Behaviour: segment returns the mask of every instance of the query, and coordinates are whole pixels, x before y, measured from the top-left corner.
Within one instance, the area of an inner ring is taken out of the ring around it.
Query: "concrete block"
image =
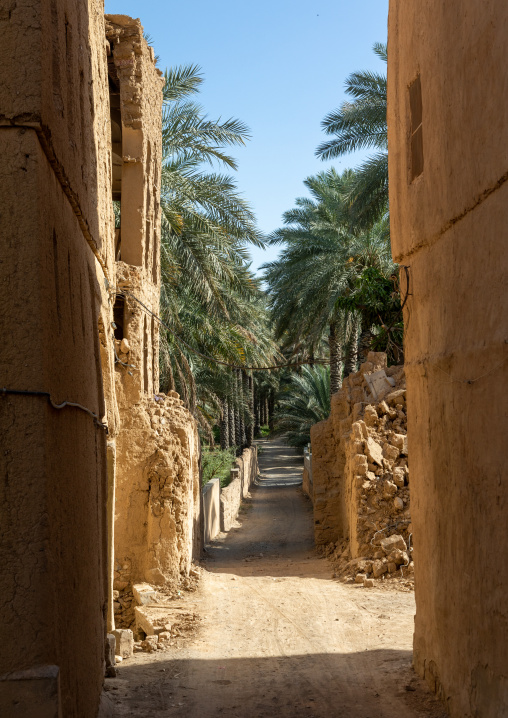
[[[133,655],[134,643],[133,632],[129,629],[117,629],[113,631],[116,641],[116,654],[124,658],[128,658]]]
[[[113,633],[108,633],[106,637],[105,654],[106,668],[112,665],[115,666],[116,641],[116,637]]]
[[[391,377],[387,377],[383,368],[382,370],[376,371],[369,374],[365,374],[365,379],[373,396],[376,401],[381,401],[387,394],[393,390],[394,381]]]
[[[146,583],[142,583],[133,585],[132,589],[134,598],[139,605],[148,605],[154,602],[156,594],[156,590],[150,584]]]
[[[151,636],[156,635],[156,630],[154,626],[146,612],[140,607],[135,607],[134,611],[135,613],[135,624],[137,628],[141,629],[147,636]]]

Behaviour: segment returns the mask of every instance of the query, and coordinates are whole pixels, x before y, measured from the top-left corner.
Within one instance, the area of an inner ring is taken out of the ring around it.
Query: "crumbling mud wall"
[[[0,395],[0,423],[2,434],[0,494],[0,536],[3,567],[0,576],[0,603],[5,626],[0,655],[0,714],[8,716],[38,707],[41,713],[79,718],[96,716],[104,673],[104,648],[106,597],[106,505],[107,485],[105,420],[114,431],[115,409],[106,417],[99,345],[99,322],[108,305],[105,277],[112,262],[112,211],[110,200],[109,114],[102,2],[51,1],[6,4],[0,10],[0,204],[2,257],[0,289],[2,342],[0,353],[2,388],[29,393]],[[66,401],[81,405],[54,408]]]
[[[117,451],[122,460],[117,470],[115,529],[115,567],[113,587],[115,591],[115,623],[117,627],[130,627],[134,618],[132,602],[132,584],[144,581],[154,586],[173,585],[181,578],[189,575],[193,553],[193,539],[199,528],[199,513],[200,509],[199,440],[195,422],[174,391],[170,397],[160,394],[142,399],[124,416],[121,432],[117,440]]]
[[[145,581],[154,586],[172,584],[189,575],[191,559],[200,549],[200,513],[199,442],[196,423],[174,391],[168,396],[159,393],[159,325],[155,316],[159,311],[160,281],[160,184],[162,155],[161,112],[163,78],[155,65],[153,50],[146,44],[140,22],[125,15],[106,16],[106,29],[111,107],[113,169],[113,199],[120,203],[120,219],[115,238],[116,292],[113,311],[116,378],[115,395],[121,426],[116,439],[114,534],[115,563],[113,576],[114,620],[116,627],[129,627],[133,622],[132,584]]]
[[[96,718],[104,675],[106,631],[115,629],[115,608],[125,624],[129,599],[118,587],[142,576],[157,584],[189,573],[191,557],[199,551],[199,448],[196,424],[177,396],[158,395],[158,313],[160,282],[160,205],[162,73],[156,68],[139,21],[123,16],[104,17],[101,1],[53,0],[49,2],[9,3],[0,9],[0,180],[2,329],[0,419],[3,436],[0,537],[5,566],[0,579],[2,615],[12,629],[5,633],[0,660],[0,714],[11,715],[38,706],[44,714]],[[120,209],[116,228],[112,199]]]
[[[311,428],[314,519],[315,541],[336,561],[341,572],[360,575],[362,579],[409,575],[412,569],[409,547],[410,543],[411,523],[409,504],[409,479],[404,368],[399,366],[386,367],[386,354],[371,352],[359,371],[343,380],[342,390],[333,395],[330,417]],[[398,536],[397,546],[387,543],[384,552],[382,541],[392,536]]]
[[[508,237],[508,171],[505,153],[499,150],[508,144],[506,38],[508,31],[508,5],[503,1],[444,3],[433,0],[392,0],[390,4],[388,56],[388,107],[391,235],[394,260],[409,267],[409,295],[404,311],[409,443],[411,448],[411,487],[415,550],[416,607],[414,643],[414,668],[445,701],[450,714],[456,718],[508,716],[508,644],[506,640],[508,577],[506,557],[508,550],[506,460],[506,401]]]

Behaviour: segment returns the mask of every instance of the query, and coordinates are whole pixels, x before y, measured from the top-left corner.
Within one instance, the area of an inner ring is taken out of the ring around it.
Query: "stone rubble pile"
[[[323,543],[324,553],[330,557],[338,574],[368,586],[373,582],[395,577],[408,581],[414,572],[411,556],[411,530],[405,377],[403,366],[386,367],[386,354],[371,352],[359,371],[344,380],[341,392],[334,396],[332,404],[335,450],[339,458],[334,465],[335,473],[342,472],[343,480],[338,507],[330,502],[331,509],[346,516],[347,531],[338,531],[338,540]],[[326,486],[324,496],[332,495],[332,491]]]
[[[115,578],[117,588],[114,590],[115,600],[115,615],[116,629],[106,637],[106,677],[116,677],[116,665],[137,652],[153,652],[157,650],[166,650],[174,646],[179,647],[179,640],[189,637],[197,628],[200,617],[192,610],[193,606],[184,601],[183,591],[192,592],[196,590],[200,575],[199,568],[192,566],[188,577],[183,577],[177,589],[154,587],[146,583],[132,585],[129,580],[129,565],[126,561],[121,567],[118,563]],[[121,624],[129,623],[127,628]]]

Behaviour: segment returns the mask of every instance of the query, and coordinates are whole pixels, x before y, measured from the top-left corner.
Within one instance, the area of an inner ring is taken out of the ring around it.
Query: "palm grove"
[[[167,71],[164,86],[161,263],[161,390],[176,389],[199,424],[204,450],[205,479],[231,462],[234,452],[247,445],[268,424],[287,433],[290,444],[302,446],[309,441],[310,426],[329,415],[330,395],[339,389],[343,376],[355,370],[370,348],[386,350],[392,362],[402,360],[402,326],[396,267],[391,260],[389,236],[386,107],[386,76],[366,71],[354,73],[346,80],[346,91],[351,99],[325,117],[322,124],[328,139],[316,151],[325,161],[365,147],[376,151],[360,168],[339,173],[333,168],[304,180],[309,196],[298,198],[294,207],[283,214],[283,226],[266,238],[257,230],[253,211],[239,193],[230,173],[237,168],[227,149],[245,144],[250,136],[246,125],[235,119],[211,121],[195,99],[203,80],[198,67],[188,66]],[[248,245],[280,244],[279,259],[263,267],[266,292],[249,267]],[[386,61],[386,46],[376,45],[373,50]]]

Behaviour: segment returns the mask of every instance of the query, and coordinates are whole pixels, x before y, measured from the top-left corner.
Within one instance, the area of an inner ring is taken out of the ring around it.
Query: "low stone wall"
[[[204,531],[204,544],[209,543],[220,531],[220,497],[221,491],[219,478],[213,478],[204,485],[202,490],[203,498],[202,507],[203,505]]]
[[[304,464],[302,482],[302,489],[305,494],[313,501],[313,486],[312,463],[312,453],[307,450],[309,449],[304,449]]]
[[[405,397],[405,382],[403,366],[386,367],[386,354],[370,352],[360,371],[344,379],[342,390],[333,395],[330,418],[314,426],[311,431],[315,540],[337,561],[342,572],[377,578],[389,574],[407,577],[412,569],[409,550],[410,526]],[[391,536],[398,536],[397,552],[385,551],[381,542]]]
[[[257,447],[253,446],[244,450],[241,457],[236,460],[236,466],[232,470],[236,475],[228,486],[221,490],[220,503],[220,525],[221,531],[226,532],[230,530],[238,514],[242,499],[248,496],[249,490],[258,475],[258,470]]]

